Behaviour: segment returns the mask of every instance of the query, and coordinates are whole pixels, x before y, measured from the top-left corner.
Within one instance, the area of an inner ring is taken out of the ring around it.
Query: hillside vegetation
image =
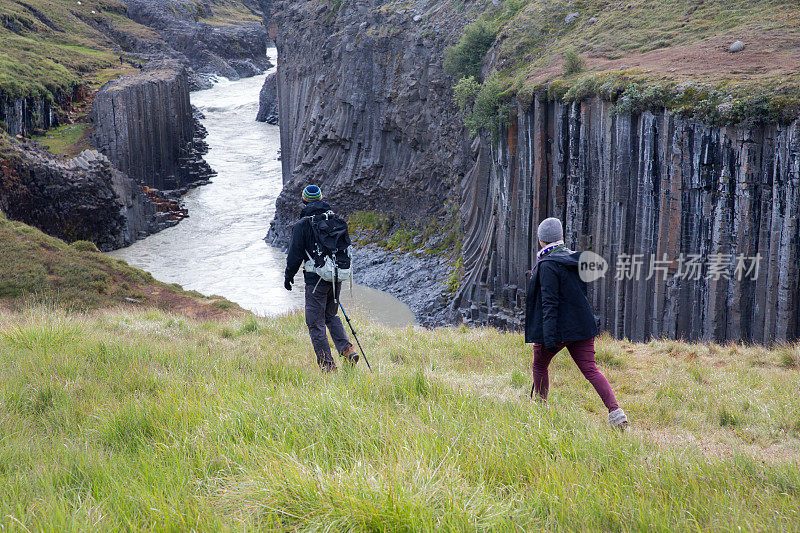
[[[101,22],[109,22],[134,38],[156,38],[148,28],[134,23],[125,16],[125,5],[116,0],[82,0],[80,5],[75,1],[53,0],[38,0],[16,1],[9,0],[0,3],[0,90],[10,97],[32,96],[53,98],[71,93],[77,86],[90,83],[106,69],[120,67],[118,47],[95,26]]]
[[[463,38],[448,53],[448,70],[458,79],[485,82],[474,89],[462,84],[462,106],[464,91],[470,93],[466,101],[470,105],[480,94],[484,101],[494,96],[493,112],[503,112],[499,103],[513,95],[528,103],[535,93],[546,93],[549,97],[571,101],[595,95],[622,103],[626,112],[667,107],[712,122],[727,123],[750,119],[778,122],[792,121],[800,112],[800,30],[795,22],[800,18],[800,4],[776,0],[636,0],[624,1],[592,0],[507,0],[495,6],[492,2],[478,2],[471,6],[478,20],[466,29]],[[730,45],[740,39],[745,49],[731,54]],[[483,66],[483,79],[475,74],[475,59]],[[491,119],[492,112],[476,118],[483,123]],[[496,37],[486,45],[487,31]]]
[[[128,19],[125,4],[117,0],[4,0],[0,5],[0,92],[11,98],[24,97],[45,97],[59,99],[70,96],[77,86],[97,86],[117,76],[134,71],[130,64],[121,65],[119,58],[122,53],[117,41],[155,41],[160,38],[152,29]],[[175,0],[173,11],[190,19],[215,25],[259,19],[246,4],[253,4],[251,0],[207,0],[203,2]]]
[[[69,245],[20,222],[8,221],[0,211],[0,308],[16,309],[34,302],[43,302],[55,306],[80,311],[119,306],[164,308],[184,312],[191,316],[211,317],[224,315],[239,307],[220,297],[205,297],[195,292],[187,292],[175,285],[167,285],[157,281],[148,273],[129,266],[125,262],[107,257],[99,252],[92,242],[78,241]]]
[[[220,321],[198,321],[156,310],[69,315],[37,306],[0,316],[0,524],[9,529],[105,530],[134,529],[183,530],[258,529],[431,531],[436,530],[749,530],[800,531],[800,408],[797,346],[773,350],[735,346],[699,346],[670,341],[634,344],[601,338],[598,358],[634,423],[623,435],[606,427],[602,404],[564,353],[554,361],[550,400],[546,407],[528,400],[530,353],[519,335],[487,329],[392,330],[359,320],[362,338],[376,372],[371,374],[361,367],[325,377],[316,369],[301,314],[274,319],[237,318]]]

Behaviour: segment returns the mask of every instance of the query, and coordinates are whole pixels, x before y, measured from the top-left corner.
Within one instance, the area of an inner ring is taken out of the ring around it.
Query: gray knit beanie
[[[551,217],[542,221],[538,227],[537,233],[539,240],[547,244],[563,239],[563,230],[561,221],[557,218]]]

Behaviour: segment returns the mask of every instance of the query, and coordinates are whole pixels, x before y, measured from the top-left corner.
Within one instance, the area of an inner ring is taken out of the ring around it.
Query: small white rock
[[[739,40],[738,40],[731,44],[731,45],[729,49],[731,53],[736,53],[742,51],[744,47],[745,46],[743,42]]]
[[[578,12],[573,12],[568,14],[565,18],[564,23],[566,25],[568,25],[575,21],[576,19],[580,17],[580,13]]]

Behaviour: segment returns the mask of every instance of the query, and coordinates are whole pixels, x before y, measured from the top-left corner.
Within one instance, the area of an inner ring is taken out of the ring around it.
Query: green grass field
[[[244,317],[215,321],[195,321],[159,310],[98,312],[73,316],[48,307],[36,306],[0,315],[0,525],[11,530],[218,530],[222,529],[422,531],[549,530],[638,530],[659,531],[800,530],[800,407],[797,345],[775,350],[737,346],[702,346],[669,341],[635,344],[601,338],[597,357],[633,420],[632,430],[621,434],[606,427],[602,404],[564,353],[553,363],[550,401],[545,407],[528,399],[530,351],[518,335],[487,329],[392,330],[366,323],[360,333],[376,373],[362,367],[325,377],[316,370],[301,315],[266,320]]]

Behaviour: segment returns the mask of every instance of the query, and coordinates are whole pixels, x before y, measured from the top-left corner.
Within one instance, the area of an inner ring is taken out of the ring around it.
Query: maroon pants
[[[597,367],[595,359],[594,338],[571,342],[559,345],[555,352],[546,351],[541,343],[533,343],[534,350],[533,371],[533,389],[542,399],[546,399],[549,387],[548,367],[551,361],[558,351],[566,347],[579,369],[596,390],[609,412],[618,408],[618,404],[613,391],[607,379]]]

